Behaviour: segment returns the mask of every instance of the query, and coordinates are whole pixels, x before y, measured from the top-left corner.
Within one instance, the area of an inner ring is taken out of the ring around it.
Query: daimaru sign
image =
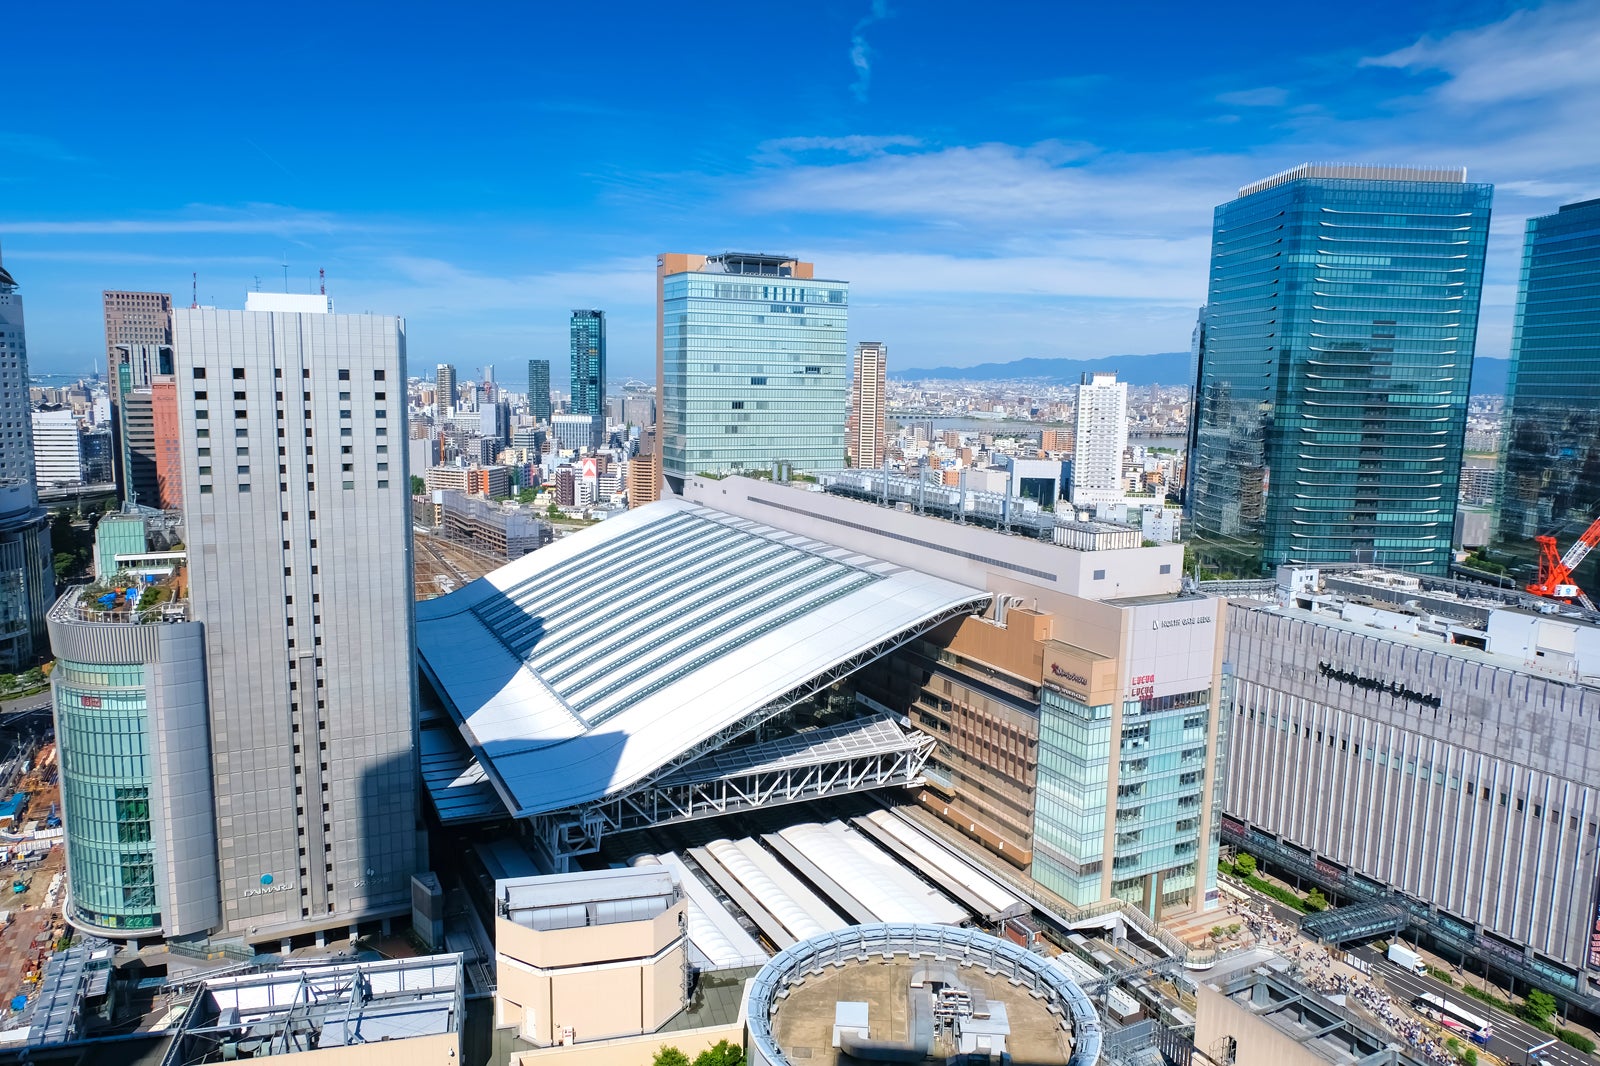
[[[1081,674],[1063,667],[1060,663],[1051,663],[1051,675],[1058,679],[1069,681],[1085,688],[1090,684],[1089,679]]]
[[[1111,702],[1115,699],[1117,668],[1116,660],[1104,658],[1060,642],[1050,640],[1045,647],[1042,683],[1084,706],[1094,706]]]

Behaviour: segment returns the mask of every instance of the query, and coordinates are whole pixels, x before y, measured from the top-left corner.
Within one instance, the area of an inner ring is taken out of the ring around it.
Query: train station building
[[[874,789],[901,794],[1073,909],[1117,901],[1157,919],[1213,906],[1221,738],[1216,725],[1221,683],[1221,602],[1183,589],[1179,546],[1068,547],[1050,538],[796,485],[738,477],[688,477],[683,496],[636,509],[518,560],[457,592],[417,606],[424,785],[443,825],[519,820],[539,867],[560,872],[617,833]]]

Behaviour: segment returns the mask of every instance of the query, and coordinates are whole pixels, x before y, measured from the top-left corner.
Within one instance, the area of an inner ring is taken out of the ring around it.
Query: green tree
[[[1305,901],[1308,907],[1319,912],[1328,908],[1328,901],[1321,891],[1316,888],[1312,888],[1307,894]]]
[[[745,1059],[744,1049],[724,1039],[702,1052],[694,1059],[693,1066],[743,1066]]]
[[[520,490],[517,495],[518,502],[525,505],[534,503],[538,495],[537,490],[530,487],[525,487]]]
[[[1235,867],[1239,875],[1243,877],[1253,876],[1257,870],[1257,861],[1254,856],[1247,853],[1240,853],[1236,860]]]
[[[0,674],[0,690],[9,690],[17,687],[17,679],[15,675],[7,673],[8,674]]]
[[[674,1046],[664,1045],[655,1054],[652,1061],[652,1066],[690,1066],[690,1060],[682,1051]]]
[[[58,579],[64,579],[75,569],[76,557],[72,552],[57,552],[54,557],[54,571]]]
[[[44,679],[42,671],[40,667],[35,666],[26,671],[22,676],[22,681],[25,687],[33,687],[42,684]],[[1553,1011],[1553,1000],[1551,1010]]]
[[[411,475],[410,480],[411,491],[412,495],[423,495],[426,491],[426,484],[423,477],[416,475]]]
[[[1556,1002],[1551,994],[1535,989],[1528,993],[1519,1011],[1523,1018],[1537,1025],[1546,1024],[1556,1009]]]

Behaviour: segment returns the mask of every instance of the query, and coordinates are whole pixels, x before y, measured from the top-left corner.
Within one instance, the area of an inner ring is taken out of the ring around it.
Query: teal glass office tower
[[[1464,169],[1305,164],[1241,189],[1239,197],[1215,211],[1209,292],[1201,328],[1190,444],[1189,514],[1195,550],[1205,562],[1241,576],[1270,571],[1278,565],[1361,563],[1425,573],[1444,573],[1449,562],[1493,187],[1467,183]]]
[[[580,310],[572,311],[570,323],[571,357],[571,401],[568,412],[575,414],[586,414],[593,417],[594,435],[592,446],[598,448],[604,443],[605,426],[606,336],[605,313],[600,310]]]
[[[662,470],[674,491],[680,491],[684,477],[699,473],[723,474],[768,469],[779,462],[799,472],[845,467],[845,438],[852,370],[847,347],[848,282],[815,279],[813,265],[787,256],[728,252],[717,256],[667,254],[658,258],[658,446]]]
[[[1564,550],[1600,513],[1600,199],[1563,206],[1556,213],[1528,220],[1514,334],[1503,444],[1503,477],[1498,530],[1501,547],[1531,562],[1537,552],[1531,538],[1543,533],[1554,534]],[[1600,554],[1592,553],[1577,575],[1577,583],[1593,595],[1600,591]]]
[[[528,363],[528,404],[529,414],[533,416],[538,423],[548,425],[552,415],[550,384],[550,360],[530,359]]]

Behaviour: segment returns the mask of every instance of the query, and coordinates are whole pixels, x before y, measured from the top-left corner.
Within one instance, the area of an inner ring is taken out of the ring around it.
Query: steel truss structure
[[[790,756],[767,759],[759,756],[801,746],[783,741],[742,749],[751,756],[747,765],[730,767],[714,756],[706,759],[705,776],[696,775],[694,764],[677,774],[584,807],[533,818],[534,835],[558,861],[599,850],[604,835],[877,788],[922,784],[922,771],[937,744],[935,739],[879,717],[820,732],[829,734],[819,749],[813,735],[790,739],[813,742]]]
[[[662,824],[888,786],[914,786],[922,783],[921,772],[937,743],[931,736],[897,726],[880,716],[833,727],[842,735],[855,734],[856,745],[827,746],[830,730],[784,737],[728,751],[735,742],[761,733],[800,704],[863,667],[950,620],[983,610],[990,603],[988,596],[941,612],[913,629],[901,631],[840,662],[704,740],[632,788],[592,804],[532,816],[532,833],[560,868],[570,857],[597,852],[605,835]],[[893,740],[881,729],[862,730],[862,721],[888,726]],[[816,756],[810,759],[792,751],[797,742]]]

